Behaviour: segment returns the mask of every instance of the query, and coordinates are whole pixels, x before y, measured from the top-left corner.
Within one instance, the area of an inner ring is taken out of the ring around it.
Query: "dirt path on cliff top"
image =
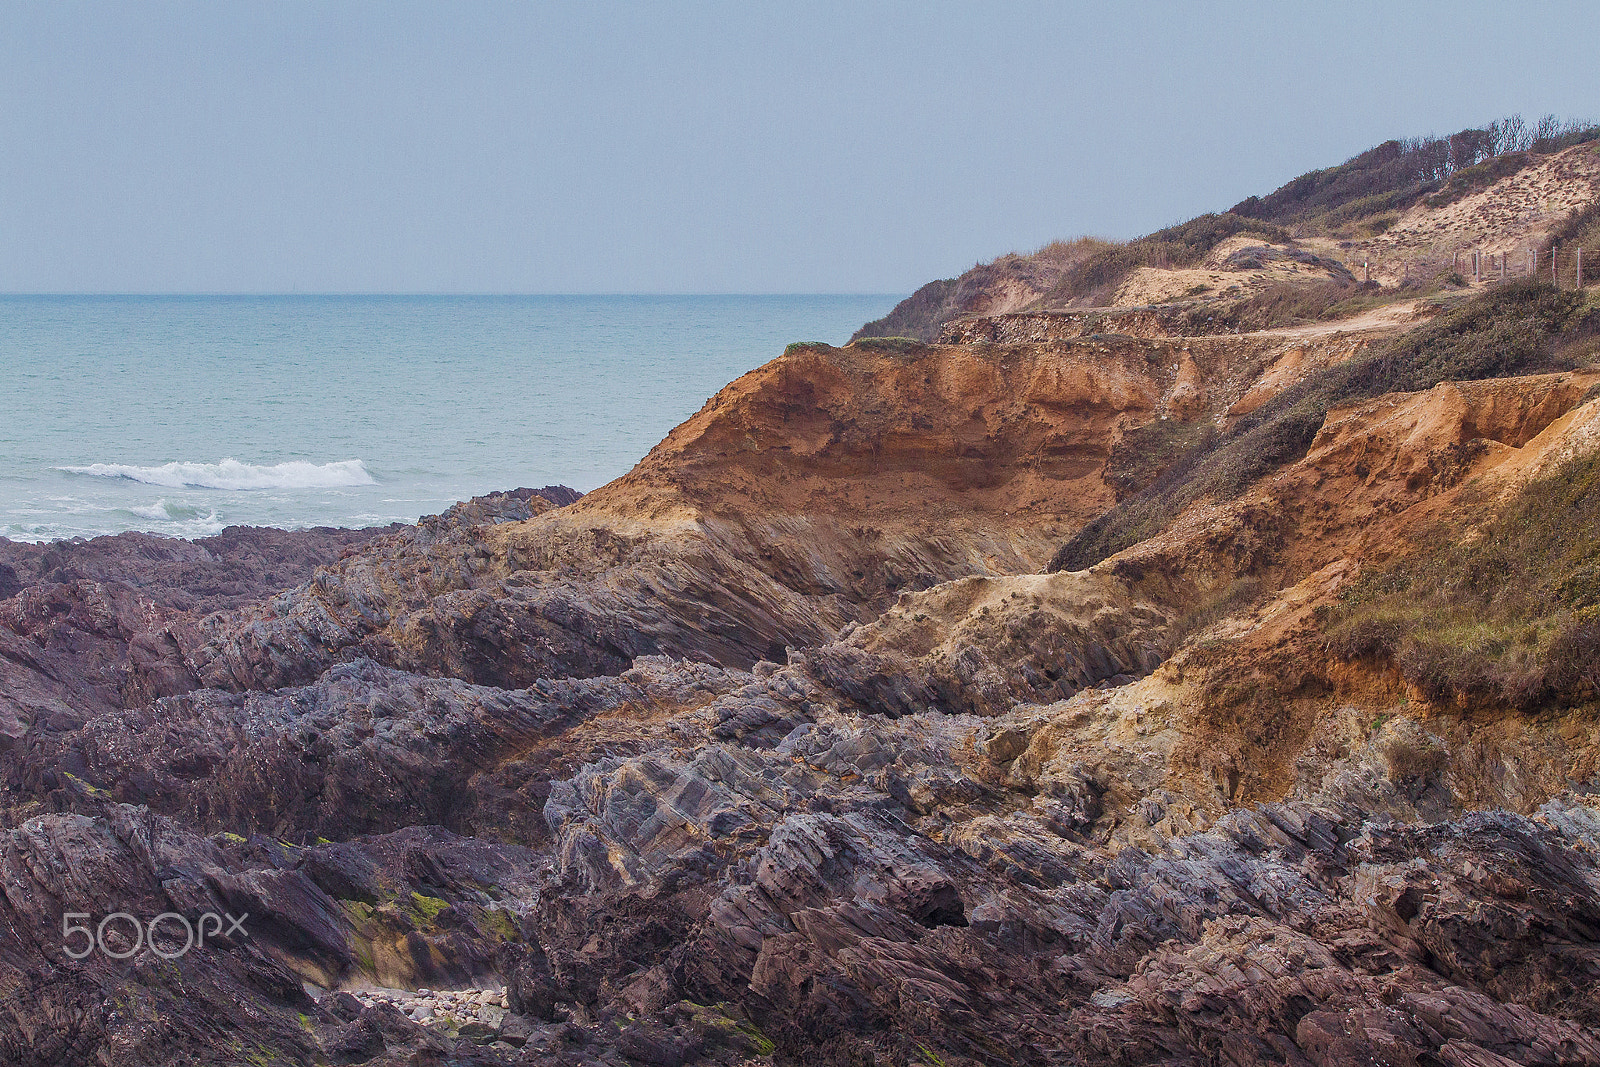
[[[1255,332],[1260,336],[1306,338],[1331,335],[1336,333],[1399,330],[1414,324],[1417,320],[1427,316],[1421,310],[1421,301],[1413,300],[1378,307],[1356,316],[1331,322],[1319,323],[1304,326],[1269,329]]]
[[[1410,300],[1376,307],[1357,315],[1333,321],[1234,333],[1193,335],[1180,333],[1167,336],[1224,336],[1234,338],[1309,338],[1327,336],[1340,333],[1401,331],[1433,315],[1436,309],[1425,307],[1421,300]],[[1126,312],[1127,308],[1113,305],[1104,307],[1083,309],[1086,313],[1099,312]]]

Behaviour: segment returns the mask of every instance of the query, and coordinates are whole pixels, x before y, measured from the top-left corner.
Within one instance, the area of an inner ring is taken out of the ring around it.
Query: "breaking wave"
[[[315,464],[303,461],[292,461],[271,465],[254,465],[227,458],[217,463],[174,462],[156,466],[97,463],[85,466],[65,466],[57,469],[73,473],[100,477],[121,478],[152,485],[171,488],[191,487],[224,490],[317,489],[377,484],[360,459]]]

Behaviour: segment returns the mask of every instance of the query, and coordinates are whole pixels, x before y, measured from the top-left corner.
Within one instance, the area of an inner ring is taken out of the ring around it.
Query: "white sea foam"
[[[173,462],[157,466],[97,463],[85,466],[70,466],[55,468],[67,472],[102,477],[127,479],[147,484],[171,488],[191,487],[228,490],[295,489],[320,489],[377,484],[360,459],[315,464],[303,461],[292,461],[271,465],[254,465],[227,458],[218,463]]]
[[[159,498],[154,504],[145,506],[130,506],[125,509],[137,517],[154,520],[169,520],[176,517],[169,508],[168,502],[163,498]]]
[[[212,511],[207,514],[177,519],[148,521],[131,527],[124,524],[108,524],[101,522],[86,522],[75,516],[39,523],[18,522],[0,525],[0,537],[19,542],[41,542],[80,537],[90,538],[131,528],[171,537],[191,539],[219,534],[228,524]]]

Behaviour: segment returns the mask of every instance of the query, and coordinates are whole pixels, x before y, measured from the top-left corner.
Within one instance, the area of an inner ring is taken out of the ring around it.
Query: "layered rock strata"
[[[1131,431],[1162,422],[1217,426],[1372,339],[1335,334],[1154,341],[1086,336],[1016,344],[803,346],[729,386],[622,479],[582,499],[523,491],[470,501],[414,527],[369,533],[230,533],[216,546],[128,537],[44,549],[6,545],[0,893],[0,1062],[496,1064],[1600,1064],[1600,741],[1591,704],[1493,712],[1431,705],[1381,667],[1339,662],[1322,647],[1317,612],[1440,516],[1468,516],[1600,439],[1599,375],[1578,372],[1444,386],[1333,409],[1307,453],[1227,501],[1201,500],[1143,542],[1087,571],[1040,573],[1060,541],[1117,499],[1112,453]],[[138,952],[122,919],[79,959],[63,916],[244,915],[240,928],[187,947],[170,919]]]

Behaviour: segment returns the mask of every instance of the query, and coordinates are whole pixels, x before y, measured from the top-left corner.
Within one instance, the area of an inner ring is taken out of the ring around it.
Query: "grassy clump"
[[[1448,763],[1448,752],[1441,746],[1430,739],[1402,735],[1388,739],[1382,751],[1387,767],[1387,776],[1393,782],[1413,782],[1427,779],[1444,769]]]
[[[1520,281],[1500,286],[1392,341],[1375,352],[1320,371],[1282,393],[1223,432],[1202,439],[1186,454],[1172,461],[1154,483],[1095,519],[1059,550],[1050,565],[1050,571],[1084,569],[1161,531],[1188,505],[1203,499],[1232,499],[1260,477],[1304,456],[1330,408],[1393,392],[1421,391],[1450,380],[1474,380],[1570,368],[1586,359],[1585,348],[1600,330],[1600,313],[1576,292],[1560,292],[1539,281]]]
[[[1192,634],[1199,632],[1241,611],[1256,601],[1263,593],[1263,583],[1255,576],[1246,575],[1232,580],[1225,586],[1213,591],[1187,612],[1177,617],[1169,627],[1167,639],[1171,647],[1176,647]]]
[[[1127,430],[1110,451],[1106,463],[1104,477],[1119,499],[1136,493],[1152,484],[1174,463],[1191,452],[1200,442],[1216,432],[1214,427],[1205,420],[1186,422],[1170,418],[1156,420],[1144,425]]]
[[[874,351],[903,352],[926,347],[927,343],[919,338],[902,336],[866,336],[851,343],[854,347]]]
[[[1527,709],[1552,700],[1577,701],[1590,698],[1600,686],[1600,452],[1571,459],[1557,471],[1526,486],[1503,512],[1476,530],[1453,526],[1439,527],[1416,554],[1385,570],[1363,575],[1323,618],[1328,650],[1343,659],[1386,659],[1431,699],[1477,704],[1497,702]]]

